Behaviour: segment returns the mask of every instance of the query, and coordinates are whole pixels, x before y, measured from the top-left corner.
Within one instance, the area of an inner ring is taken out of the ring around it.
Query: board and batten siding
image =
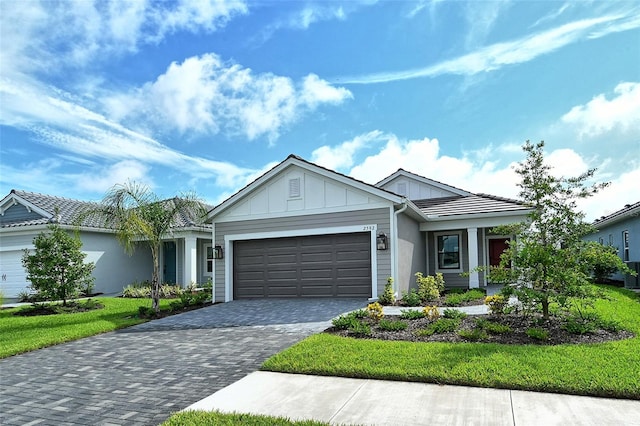
[[[365,225],[376,225],[378,232],[384,232],[390,236],[390,208],[377,208],[375,209],[350,211],[344,212],[280,217],[264,219],[248,220],[215,223],[215,244],[225,247],[225,235],[231,235],[262,233],[330,228]],[[391,267],[390,250],[376,251],[377,269],[377,292],[381,294],[387,279],[391,274]],[[225,259],[214,260],[215,301],[225,301]]]
[[[2,225],[20,222],[26,222],[26,221],[42,219],[43,216],[33,211],[29,211],[27,207],[21,204],[17,204],[11,206],[4,211],[2,215],[0,215],[0,225]]]

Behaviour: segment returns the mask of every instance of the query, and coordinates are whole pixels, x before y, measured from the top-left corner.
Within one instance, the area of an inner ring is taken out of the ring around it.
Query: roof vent
[[[301,186],[300,177],[296,178],[289,179],[289,198],[296,198],[301,196]]]
[[[625,206],[623,207],[628,208],[632,206],[629,204],[625,204]]]

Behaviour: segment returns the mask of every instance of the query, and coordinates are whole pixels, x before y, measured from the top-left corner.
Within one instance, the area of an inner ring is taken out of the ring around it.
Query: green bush
[[[138,314],[140,318],[151,318],[156,316],[154,309],[148,306],[139,306],[138,310]]]
[[[425,328],[416,332],[416,335],[421,336],[430,336],[434,334],[440,334],[455,331],[460,325],[460,319],[441,318],[436,321],[430,324]]]
[[[502,334],[507,333],[512,331],[511,327],[507,325],[501,324],[481,318],[476,321],[475,327],[484,330],[490,334]]]
[[[415,289],[410,289],[409,293],[403,292],[402,300],[405,305],[412,307],[419,306],[421,303],[421,299]]]
[[[463,319],[467,317],[466,313],[456,309],[444,309],[443,313],[443,317],[445,318],[454,319],[459,319],[459,320]]]
[[[422,318],[426,316],[423,310],[401,310],[400,319],[414,320]]]
[[[485,297],[485,303],[488,307],[490,314],[495,315],[502,315],[506,306],[508,305],[508,299],[502,295],[498,294],[494,295]]]
[[[458,335],[462,338],[469,341],[478,341],[487,339],[488,337],[487,333],[483,330],[479,328],[475,328],[471,330],[459,330]]]
[[[332,320],[332,324],[335,328],[343,330],[347,330],[353,325],[360,322],[360,320],[368,316],[368,314],[365,310],[361,309],[361,310],[354,311],[340,316]]]
[[[357,321],[349,325],[348,330],[351,334],[353,334],[357,336],[370,336],[371,334],[371,329],[369,325],[364,323],[360,321]]]
[[[549,339],[549,332],[546,330],[538,327],[534,327],[526,330],[526,333],[530,338],[542,341],[545,341]]]
[[[126,298],[146,298],[150,297],[151,290],[151,286],[150,282],[134,282],[123,289],[122,296]]]
[[[406,330],[408,326],[407,322],[403,321],[397,321],[385,319],[381,319],[378,324],[378,326],[381,330],[390,331],[399,331]]]
[[[465,301],[464,294],[456,293],[452,294],[449,294],[445,296],[444,305],[449,306],[458,306],[462,304]]]
[[[432,301],[440,297],[440,293],[444,290],[444,281],[442,273],[438,273],[434,276],[429,275],[425,277],[421,272],[417,272],[415,275],[418,288],[417,292],[421,302],[425,302]]]
[[[392,286],[393,284],[393,278],[388,276],[387,280],[383,294],[379,297],[379,302],[383,305],[391,305],[395,303],[395,297]]]

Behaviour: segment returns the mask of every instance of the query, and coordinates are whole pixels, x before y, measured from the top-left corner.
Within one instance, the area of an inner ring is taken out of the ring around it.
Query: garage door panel
[[[367,297],[371,296],[370,233],[324,235],[245,241],[236,241],[234,247],[234,298],[253,297]],[[264,272],[261,284],[257,285],[255,280],[258,268]],[[244,257],[250,257],[251,261],[247,261]]]

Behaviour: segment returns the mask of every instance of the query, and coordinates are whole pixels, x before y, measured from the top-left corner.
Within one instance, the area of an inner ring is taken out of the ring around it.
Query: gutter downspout
[[[398,210],[394,212],[393,229],[393,257],[392,261],[394,266],[394,278],[393,276],[394,284],[393,289],[395,293],[396,299],[398,299],[400,295],[399,294],[398,265],[399,267],[398,260],[398,215],[404,212],[408,207],[408,205],[405,198],[403,198],[402,207]]]

